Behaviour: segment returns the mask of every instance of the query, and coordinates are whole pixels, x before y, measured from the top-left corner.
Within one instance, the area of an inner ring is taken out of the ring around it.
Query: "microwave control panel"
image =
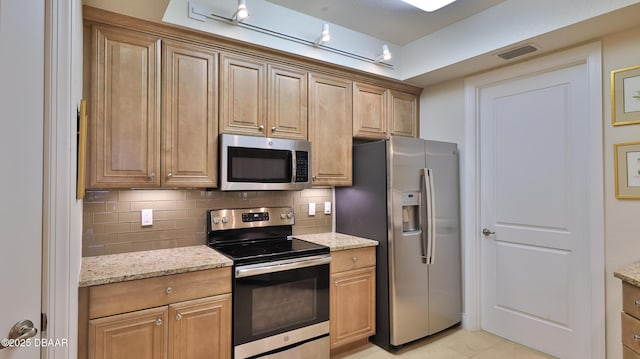
[[[309,182],[309,153],[306,151],[296,151],[296,171],[295,182]]]

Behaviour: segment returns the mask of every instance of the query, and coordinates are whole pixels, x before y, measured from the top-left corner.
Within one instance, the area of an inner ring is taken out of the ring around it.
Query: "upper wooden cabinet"
[[[217,160],[218,108],[217,53],[212,50],[173,41],[164,41],[162,48],[163,61],[162,86],[163,93],[162,136],[162,184],[174,187],[186,186],[191,187],[215,187],[217,183]]]
[[[418,107],[418,95],[392,90],[381,87],[357,82],[354,85],[354,112],[353,125],[354,137],[368,139],[382,139],[394,135],[413,137],[417,137]]]
[[[94,26],[91,31],[92,42],[91,57],[91,106],[89,126],[90,158],[90,187],[99,188],[130,187],[155,187],[160,185],[160,134],[160,38],[119,28]]]
[[[382,139],[387,137],[387,96],[387,90],[381,87],[357,82],[353,84],[353,136],[359,138]]]
[[[220,114],[221,132],[249,135],[257,135],[264,136],[266,127],[266,64],[261,61],[236,55],[221,54],[221,108]]]
[[[269,137],[273,137],[295,139],[307,139],[308,115],[308,94],[307,75],[306,71],[279,65],[268,65],[269,72],[267,132]]]
[[[296,139],[307,139],[307,75],[305,71],[286,66],[270,64],[260,60],[236,55],[224,54],[221,57],[221,82],[222,86],[220,119],[221,127],[221,132],[226,133]]]
[[[312,145],[312,173],[313,185],[322,186],[347,186],[352,185],[352,82],[342,78],[317,74],[311,74],[309,78],[309,139]]]
[[[92,48],[86,56],[92,67],[90,126],[90,188],[185,187],[215,187],[217,183],[218,85],[218,53],[214,50],[175,41],[164,41],[157,37],[125,29],[96,25],[91,28]]]
[[[411,137],[418,137],[418,132],[417,128],[418,122],[418,95],[414,94],[390,90],[389,93],[388,109],[389,113],[389,134]]]

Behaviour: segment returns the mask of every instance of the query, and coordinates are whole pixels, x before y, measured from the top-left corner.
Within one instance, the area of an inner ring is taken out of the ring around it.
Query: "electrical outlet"
[[[309,203],[308,206],[308,212],[309,216],[315,216],[316,212],[316,204],[314,203]]]
[[[331,214],[332,210],[332,203],[328,201],[326,202],[324,202],[324,214]]]
[[[152,209],[142,209],[141,212],[141,225],[144,226],[151,226],[153,223],[153,214]]]

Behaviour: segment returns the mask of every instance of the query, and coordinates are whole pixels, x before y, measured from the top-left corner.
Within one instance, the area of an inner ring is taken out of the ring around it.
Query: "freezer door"
[[[389,269],[390,285],[389,292],[391,330],[390,337],[391,345],[398,346],[428,335],[429,312],[428,293],[427,266],[425,258],[426,254],[423,238],[423,221],[421,220],[416,228],[408,228],[405,224],[403,232],[403,219],[406,223],[407,210],[403,211],[403,204],[412,199],[411,194],[417,194],[419,203],[422,203],[421,184],[420,172],[425,166],[426,157],[424,149],[424,141],[418,139],[394,137],[389,141],[388,155],[389,166],[389,190],[390,202],[389,215],[390,219],[389,234]],[[420,205],[420,219],[424,211]]]

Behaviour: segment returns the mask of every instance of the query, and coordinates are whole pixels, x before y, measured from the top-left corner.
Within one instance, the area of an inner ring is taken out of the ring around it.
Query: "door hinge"
[[[45,313],[41,313],[41,332],[43,332],[47,330],[48,324],[48,318],[46,314]]]

